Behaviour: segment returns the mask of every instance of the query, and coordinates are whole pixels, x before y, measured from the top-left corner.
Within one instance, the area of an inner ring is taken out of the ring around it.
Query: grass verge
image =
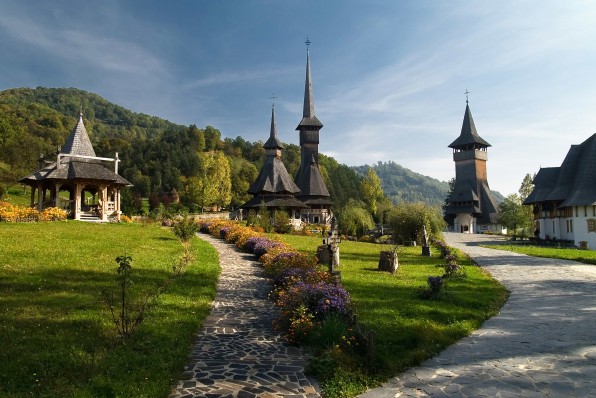
[[[574,248],[567,248],[547,247],[527,245],[498,244],[500,245],[481,245],[484,247],[493,249],[510,251],[531,256],[549,258],[569,260],[575,261],[583,263],[596,265],[596,250],[582,250]]]
[[[436,266],[444,263],[435,251],[432,257],[422,257],[420,247],[407,247],[399,254],[399,269],[394,275],[376,270],[382,245],[345,241],[340,244],[342,285],[349,291],[358,320],[366,329],[376,331],[374,368],[370,370],[343,354],[336,351],[331,353],[335,362],[339,359],[342,365],[329,372],[332,360],[323,357],[312,367],[327,396],[340,397],[354,396],[368,388],[375,386],[404,370],[433,356],[479,327],[487,319],[496,314],[507,299],[507,290],[481,269],[475,266],[464,256],[460,256],[460,264],[465,265],[467,277],[449,281],[445,293],[440,300],[425,300],[420,298],[419,291],[427,287],[426,281],[429,275],[442,275],[444,269]],[[276,236],[301,251],[314,253],[321,238],[286,235]]]
[[[132,337],[124,345],[118,336],[106,306],[101,299],[102,289],[117,289],[115,257],[125,254],[132,256],[133,289],[142,295],[171,277],[173,264],[183,252],[182,245],[170,230],[158,226],[133,224],[96,224],[71,221],[48,223],[0,223],[0,339],[0,396],[12,397],[165,397],[187,360],[194,334],[208,313],[213,299],[219,270],[217,253],[212,247],[196,238],[191,241],[195,260],[182,275],[171,280]]]

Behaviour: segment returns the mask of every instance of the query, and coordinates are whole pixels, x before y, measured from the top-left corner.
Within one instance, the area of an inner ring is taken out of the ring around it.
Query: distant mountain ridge
[[[420,201],[433,205],[442,205],[449,191],[449,186],[448,182],[441,181],[415,172],[398,164],[393,161],[383,162],[380,161],[375,164],[371,165],[356,166],[352,168],[361,175],[364,175],[369,167],[373,168],[381,180],[381,185],[386,196],[391,199],[394,203],[407,202],[416,202]]]

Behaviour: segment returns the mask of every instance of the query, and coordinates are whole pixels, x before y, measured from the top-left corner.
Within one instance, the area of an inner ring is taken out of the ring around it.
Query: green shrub
[[[282,234],[286,234],[292,232],[292,226],[290,223],[290,218],[287,212],[282,210],[275,211],[275,215],[274,222],[275,220],[274,231],[277,233]]]
[[[199,229],[199,225],[195,222],[194,218],[185,215],[183,218],[175,222],[172,229],[174,233],[183,243],[187,242],[197,233]]]

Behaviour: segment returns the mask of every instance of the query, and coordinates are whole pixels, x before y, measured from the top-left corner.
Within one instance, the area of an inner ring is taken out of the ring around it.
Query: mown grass
[[[448,346],[480,327],[483,321],[497,313],[506,300],[508,291],[481,269],[466,259],[459,263],[466,265],[467,277],[449,281],[445,293],[440,300],[427,300],[420,298],[419,291],[427,287],[426,281],[429,275],[442,275],[444,269],[436,266],[443,263],[435,249],[432,257],[422,257],[420,247],[407,247],[399,254],[399,270],[393,275],[377,270],[380,251],[389,248],[374,244],[345,241],[340,244],[340,267],[343,285],[349,291],[358,320],[366,329],[375,331],[375,369],[367,372],[361,365],[340,369],[330,380],[323,380],[321,384],[328,394],[334,396],[352,396],[391,377],[435,355]],[[299,250],[314,254],[322,239],[309,237],[285,235],[278,237]]]
[[[569,260],[575,261],[587,264],[592,264],[596,265],[596,250],[582,250],[574,248],[567,248],[547,247],[528,245],[497,244],[499,245],[482,245],[483,247],[514,252],[531,256],[549,258]]]
[[[20,206],[30,206],[30,195],[31,191],[30,187],[23,187],[19,185],[14,185],[7,188],[7,191],[4,197],[0,198],[0,200],[7,201],[13,205]]]
[[[50,223],[0,224],[0,397],[165,397],[186,363],[194,335],[209,311],[214,295],[219,270],[217,253],[212,247],[196,238],[192,242],[192,250],[196,259],[181,276],[172,279],[172,266],[183,250],[179,241],[170,230],[158,226],[134,224],[95,224],[71,221]],[[170,281],[132,337],[124,345],[119,337],[101,295],[102,290],[117,290],[115,257],[124,254],[132,256],[133,288],[140,296],[152,291],[166,280]]]

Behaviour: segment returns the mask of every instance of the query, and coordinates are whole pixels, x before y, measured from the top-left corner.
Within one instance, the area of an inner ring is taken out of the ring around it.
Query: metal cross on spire
[[[309,39],[308,35],[305,42],[305,43],[307,47],[308,50],[309,45],[310,47],[311,41]]]
[[[275,104],[274,103],[275,99],[279,98],[274,94],[276,93],[272,93],[272,96],[270,98],[272,101],[272,106],[274,107]]]
[[[470,92],[466,89],[465,93],[464,93],[466,96],[466,103],[468,103],[468,95]]]

